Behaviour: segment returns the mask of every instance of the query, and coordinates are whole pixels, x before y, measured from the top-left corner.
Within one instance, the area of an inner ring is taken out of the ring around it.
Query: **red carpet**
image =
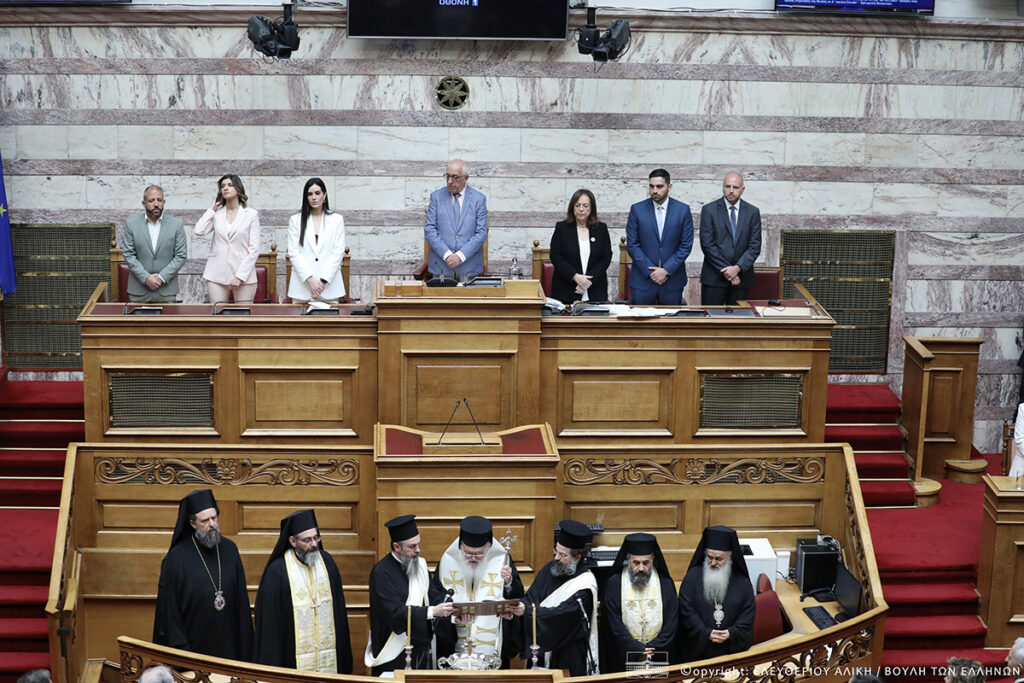
[[[50,667],[47,626],[44,609],[47,596],[67,443],[84,440],[83,386],[81,382],[8,382],[4,371],[0,376],[0,502],[0,546],[5,550],[0,555],[0,683],[12,683],[27,670]]]

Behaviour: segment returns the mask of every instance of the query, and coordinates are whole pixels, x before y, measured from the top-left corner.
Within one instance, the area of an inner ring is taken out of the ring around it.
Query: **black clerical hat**
[[[267,563],[268,568],[273,561],[282,556],[286,551],[292,547],[289,538],[300,534],[311,529],[319,529],[313,509],[295,511],[281,520],[279,537]]]
[[[706,550],[725,551],[730,551],[733,571],[737,571],[749,577],[749,572],[738,539],[738,535],[734,529],[724,526],[709,526],[704,529],[701,540],[696,549],[690,563],[689,568],[699,565],[705,561]]]
[[[658,573],[659,577],[667,577],[671,582],[672,578],[656,537],[647,533],[635,533],[626,535],[611,568],[615,572],[620,572],[622,567],[626,565],[629,555],[654,555],[653,564]]]
[[[480,516],[470,516],[463,519],[460,525],[460,540],[466,546],[473,548],[481,547],[491,542],[493,538],[493,524],[487,519]]]
[[[194,529],[189,521],[189,517],[210,508],[216,509],[219,516],[219,508],[216,503],[212,490],[207,489],[193,491],[181,499],[175,526],[170,547],[172,548],[178,543],[194,534]]]
[[[578,550],[584,548],[591,535],[587,526],[577,521],[571,520],[562,520],[559,524],[559,531],[557,539],[558,543],[568,548]]]
[[[402,515],[394,518],[385,523],[385,525],[389,532],[392,543],[399,543],[414,537],[419,534],[415,521],[415,515]]]

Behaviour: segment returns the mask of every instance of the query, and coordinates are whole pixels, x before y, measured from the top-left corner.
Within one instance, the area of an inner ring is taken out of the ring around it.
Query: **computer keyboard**
[[[602,549],[600,550],[593,550],[588,554],[591,558],[598,562],[606,561],[610,563],[614,561],[618,553],[618,549],[606,550]]]
[[[836,625],[837,621],[830,615],[824,607],[820,606],[810,606],[802,608],[804,612],[819,629],[824,629]]]

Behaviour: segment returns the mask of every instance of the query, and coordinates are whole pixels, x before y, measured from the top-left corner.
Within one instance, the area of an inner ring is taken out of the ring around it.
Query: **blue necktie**
[[[663,204],[657,206],[657,223],[658,235],[659,241],[661,241],[663,234],[665,219],[665,205]]]
[[[735,205],[730,207],[730,230],[733,244],[735,245],[737,241],[737,216],[736,212],[737,210]]]

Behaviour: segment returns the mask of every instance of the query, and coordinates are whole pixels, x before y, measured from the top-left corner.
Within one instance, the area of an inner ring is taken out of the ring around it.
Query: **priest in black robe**
[[[219,528],[219,511],[211,489],[194,491],[181,500],[170,548],[161,565],[154,622],[153,642],[199,654],[251,662],[253,630],[245,573],[237,547],[230,539],[221,536]]]
[[[753,589],[736,532],[729,527],[713,526],[705,528],[679,592],[680,628],[682,643],[683,661],[695,661],[745,651],[752,645],[755,604]]]
[[[525,590],[514,562],[504,547],[493,535],[493,525],[486,517],[470,516],[461,520],[459,537],[453,541],[442,556],[431,579],[430,602],[440,602],[449,597],[454,603],[510,600],[524,597]],[[438,658],[467,652],[467,641],[471,639],[473,644],[473,654],[499,657],[503,668],[508,668],[510,657],[504,650],[503,633],[508,627],[507,620],[492,614],[458,622],[453,618],[435,620],[435,625]]]
[[[391,540],[391,551],[374,566],[369,577],[370,623],[370,638],[364,654],[364,662],[374,676],[406,667],[405,645],[412,645],[410,667],[417,669],[431,669],[434,665],[431,653],[433,641],[433,623],[436,618],[448,618],[455,609],[450,601],[438,601],[431,604],[429,597],[429,578],[426,563],[419,555],[420,536],[413,515],[402,515],[385,523]]]
[[[623,672],[628,657],[633,661],[642,661],[645,656],[660,653],[654,661],[676,662],[676,641],[678,617],[678,602],[674,583],[655,535],[644,533],[634,533],[626,536],[612,565],[610,575],[603,589],[601,629],[604,647],[601,661],[602,673]]]
[[[350,674],[353,666],[349,628],[342,581],[336,562],[322,546],[314,510],[301,510],[282,519],[279,538],[264,570],[256,597],[254,661],[260,664],[317,672]],[[297,642],[302,646],[297,653]]]
[[[506,631],[515,643],[505,642],[510,652],[515,648],[530,666],[532,656],[530,646],[534,642],[539,646],[538,665],[548,668],[568,670],[570,675],[575,676],[597,673],[599,665],[596,625],[597,584],[596,579],[585,562],[590,533],[584,524],[571,520],[564,520],[559,523],[559,530],[554,549],[554,559],[541,568],[516,613],[515,628]]]

